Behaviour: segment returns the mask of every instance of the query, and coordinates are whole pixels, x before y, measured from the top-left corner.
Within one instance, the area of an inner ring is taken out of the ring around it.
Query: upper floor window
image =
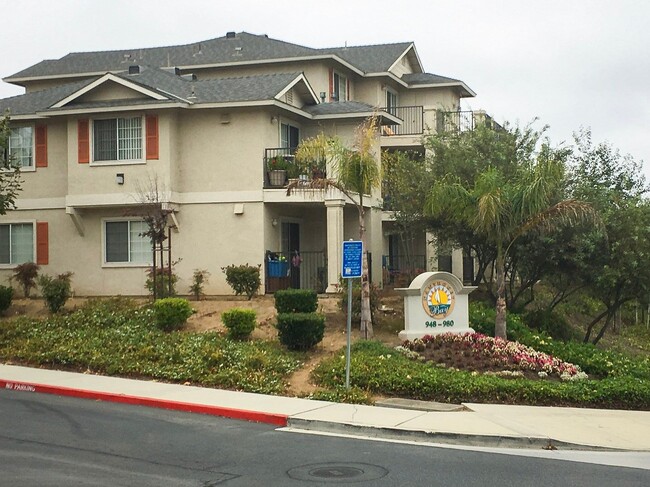
[[[21,264],[27,262],[34,262],[34,223],[12,223],[10,224],[0,224],[0,264]]]
[[[389,112],[390,113],[394,113],[394,109],[393,111],[390,110],[396,108],[398,105],[398,94],[393,91],[387,88],[386,93],[386,106]]]
[[[150,238],[143,235],[148,229],[147,225],[144,221],[138,220],[122,220],[118,221],[106,221],[104,230],[105,232],[105,263],[137,263],[146,264],[151,262],[152,256],[152,244]]]
[[[348,101],[348,82],[347,78],[343,75],[335,71],[333,74],[333,91],[332,95],[333,101]]]
[[[11,129],[9,137],[9,159],[13,165],[16,165],[23,168],[31,168],[34,164],[34,134],[33,127],[29,126],[25,127],[17,127]]]
[[[299,144],[300,140],[299,133],[299,128],[288,124],[282,123],[281,126],[281,147],[286,148],[296,148]]]
[[[132,118],[102,119],[93,121],[93,161],[101,161],[141,160],[143,143],[142,138],[142,117],[134,117]]]

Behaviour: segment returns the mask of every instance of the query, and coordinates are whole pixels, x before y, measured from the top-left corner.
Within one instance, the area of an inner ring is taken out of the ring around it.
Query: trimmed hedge
[[[325,327],[325,317],[317,313],[280,313],[277,317],[277,322],[278,336],[281,343],[291,350],[307,350],[312,348],[323,339]]]
[[[154,302],[153,307],[156,326],[163,331],[171,331],[181,329],[189,318],[194,312],[188,300],[183,298],[164,298]]]
[[[233,308],[222,313],[221,318],[228,331],[228,337],[235,339],[248,339],[256,326],[256,312],[251,309]]]
[[[278,313],[312,313],[317,310],[318,302],[316,291],[305,289],[287,289],[274,292],[275,306]]]

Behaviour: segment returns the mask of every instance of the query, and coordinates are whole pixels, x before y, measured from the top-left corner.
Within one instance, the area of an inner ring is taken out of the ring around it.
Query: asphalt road
[[[135,486],[142,487],[157,486],[320,486],[331,485],[483,487],[526,486],[650,486],[650,470],[617,467],[480,452],[276,431],[272,426],[192,414],[15,391],[0,390],[0,486]]]

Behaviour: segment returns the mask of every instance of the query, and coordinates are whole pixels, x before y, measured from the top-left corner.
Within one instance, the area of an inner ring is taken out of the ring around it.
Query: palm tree
[[[356,128],[353,146],[351,149],[345,147],[338,137],[328,137],[322,133],[314,137],[302,141],[296,151],[296,160],[299,165],[309,168],[316,167],[321,169],[310,182],[296,181],[289,184],[287,191],[288,196],[295,191],[314,189],[325,191],[331,188],[341,191],[357,207],[359,226],[359,238],[363,243],[363,248],[367,249],[365,218],[364,195],[368,195],[380,185],[381,179],[379,164],[374,150],[377,137],[377,117],[370,117]],[[367,252],[364,251],[362,262],[361,293],[361,317],[360,330],[364,338],[372,338],[373,332],[370,305],[370,286],[368,268]],[[322,171],[327,164],[329,171]]]
[[[545,148],[536,158],[521,165],[515,177],[507,180],[498,169],[491,167],[479,174],[473,187],[467,189],[460,182],[444,178],[435,184],[426,203],[426,211],[433,216],[450,216],[465,223],[481,237],[495,245],[497,251],[495,265],[497,292],[495,330],[495,337],[507,339],[505,289],[506,263],[510,249],[518,237],[532,230],[552,230],[562,224],[573,224],[584,221],[600,222],[591,205],[575,200],[564,200],[558,201],[564,176],[564,164],[562,158],[556,157],[551,149]]]

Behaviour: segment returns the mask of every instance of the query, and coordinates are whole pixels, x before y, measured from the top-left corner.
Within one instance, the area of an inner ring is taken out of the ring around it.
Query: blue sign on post
[[[362,267],[363,245],[362,241],[343,241],[343,248],[342,271],[342,278],[360,278],[362,274]]]

